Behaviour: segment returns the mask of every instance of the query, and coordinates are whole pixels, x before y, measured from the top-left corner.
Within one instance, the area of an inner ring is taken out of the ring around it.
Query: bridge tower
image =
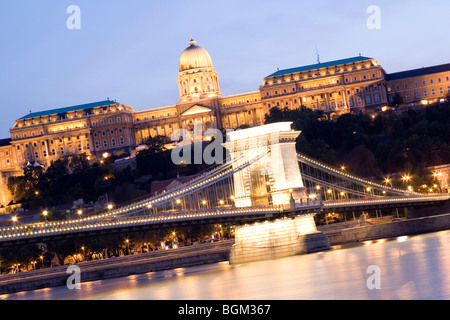
[[[235,168],[253,159],[259,159],[246,168],[234,174],[234,199],[236,207],[242,207],[266,205],[278,205],[287,207],[306,199],[306,194],[297,159],[295,142],[301,131],[295,131],[291,129],[292,122],[280,122],[256,127],[228,132],[225,145]]]

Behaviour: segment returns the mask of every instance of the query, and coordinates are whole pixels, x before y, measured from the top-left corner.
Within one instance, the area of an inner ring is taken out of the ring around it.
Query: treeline
[[[296,143],[297,151],[331,165],[339,167],[343,165],[354,174],[362,176],[375,178],[380,180],[393,173],[406,173],[414,175],[416,184],[429,183],[430,175],[426,167],[450,163],[450,103],[441,103],[417,110],[408,109],[402,112],[390,110],[375,115],[361,114],[343,114],[335,121],[324,120],[323,111],[315,111],[305,108],[301,108],[293,110],[287,109],[272,108],[266,118],[266,123],[270,123],[282,121],[292,121],[294,129],[302,131]]]
[[[179,243],[182,245],[188,245],[193,242],[201,242],[215,234],[227,238],[232,236],[232,228],[228,226],[206,225],[199,225],[184,228],[168,229],[163,229],[122,234],[115,234],[103,235],[99,237],[90,237],[66,239],[54,241],[49,241],[39,244],[17,245],[0,249],[0,273],[8,272],[12,270],[17,272],[24,271],[31,268],[39,269],[56,265],[63,265],[66,258],[72,256],[81,256],[83,261],[87,261],[95,259],[104,259],[141,252],[145,252],[164,249],[161,246],[161,241],[170,247],[175,243]]]

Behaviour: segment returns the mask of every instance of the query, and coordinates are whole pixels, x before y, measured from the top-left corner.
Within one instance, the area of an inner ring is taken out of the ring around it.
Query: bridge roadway
[[[110,216],[106,217],[93,215],[89,217],[64,221],[20,225],[0,229],[0,247],[22,244],[36,243],[75,238],[115,233],[124,233],[166,228],[188,227],[193,225],[204,224],[229,223],[240,224],[275,219],[283,217],[292,217],[297,215],[332,211],[336,212],[391,208],[409,207],[429,205],[434,205],[450,199],[450,195],[424,195],[419,197],[414,196],[392,197],[381,197],[369,199],[340,200],[332,201],[310,201],[301,204],[297,203],[293,209],[285,209],[273,206],[241,208],[219,208],[193,212],[177,212],[119,217]]]
[[[111,270],[122,270],[120,272],[125,273],[118,276],[127,275],[134,272],[130,271],[137,269],[133,267],[145,265],[144,272],[150,272],[150,270],[162,270],[165,263],[171,260],[178,259],[184,259],[188,262],[190,257],[201,256],[217,253],[222,254],[226,258],[229,250],[234,243],[234,239],[229,239],[211,243],[200,244],[182,247],[176,249],[160,250],[104,259],[81,262],[76,264],[79,267],[82,274],[82,281],[91,280],[97,280],[95,275],[104,275],[110,270],[112,276],[117,276],[117,272],[111,272]],[[13,274],[0,275],[0,294],[14,291],[22,284],[26,283],[37,288],[50,281],[55,282],[54,279],[62,279],[61,286],[68,276],[67,271],[68,265],[40,269]],[[92,274],[93,279],[86,279],[88,272]],[[184,265],[174,266],[177,267],[183,267]]]
[[[283,209],[269,206],[267,207],[235,208],[221,208],[213,209],[197,212],[187,212],[165,213],[156,215],[136,216],[131,216],[116,218],[115,217],[101,218],[95,216],[79,219],[55,222],[41,223],[21,225],[0,229],[0,247],[22,244],[36,243],[90,236],[98,236],[104,234],[134,232],[165,228],[187,227],[192,225],[205,224],[225,223],[229,222],[239,224],[278,218],[283,216]],[[320,208],[320,203],[313,202],[294,213],[297,214],[311,212],[317,212]]]

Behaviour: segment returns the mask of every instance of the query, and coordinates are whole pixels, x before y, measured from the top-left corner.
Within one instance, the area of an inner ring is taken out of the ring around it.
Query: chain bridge
[[[386,208],[398,208],[436,204],[450,199],[450,194],[424,194],[391,187],[358,177],[339,169],[328,166],[295,151],[295,142],[300,132],[291,130],[291,123],[283,122],[235,131],[227,134],[227,141],[224,145],[230,153],[226,162],[200,174],[183,184],[157,195],[140,198],[118,206],[103,210],[92,215],[63,221],[26,224],[17,224],[0,229],[0,247],[16,244],[35,243],[77,237],[96,236],[118,232],[131,232],[154,229],[182,227],[199,224],[230,223],[237,225],[248,223],[262,223],[284,218],[311,217],[320,212],[357,211]]]

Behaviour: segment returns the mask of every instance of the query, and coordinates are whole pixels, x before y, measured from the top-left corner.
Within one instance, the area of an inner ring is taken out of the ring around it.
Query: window
[[[35,152],[35,159],[38,159],[39,157],[39,156],[38,152]]]
[[[427,97],[428,96],[427,91],[428,90],[424,90],[424,97]]]
[[[449,77],[447,75],[446,80],[447,81],[449,81]]]
[[[442,87],[440,87],[440,94],[443,94],[444,92]]]
[[[6,161],[7,166],[11,165],[10,164],[10,160],[8,158]]]
[[[416,91],[415,94],[416,99],[420,99],[420,92],[418,91]]]
[[[332,110],[333,108],[334,110],[335,106],[334,102],[331,102],[330,104]]]
[[[361,99],[359,96],[357,99],[357,104],[360,105],[361,105]]]
[[[434,88],[432,88],[432,95],[435,95],[436,93]]]
[[[365,99],[366,103],[369,104],[371,103],[371,97],[370,96],[366,96]]]
[[[122,129],[120,127],[118,130],[119,133],[122,133]]]
[[[44,158],[47,157],[47,153],[44,149],[43,154]]]
[[[104,140],[103,142],[103,146],[105,147],[109,147],[108,146],[107,140]]]
[[[418,87],[418,82],[417,81],[414,83],[415,87]]]
[[[18,150],[20,150],[20,146],[18,144],[17,149]]]
[[[117,119],[117,123],[120,123],[121,122],[121,118],[119,117],[117,117],[116,121]]]
[[[372,75],[372,78],[375,78],[376,76],[374,72]]]
[[[407,93],[406,92],[405,97],[406,100],[410,100],[410,95],[411,94]]]
[[[406,82],[404,85],[405,90],[406,89],[408,89],[408,84]]]
[[[120,144],[123,145],[124,143],[124,138],[122,137],[120,137]]]
[[[426,81],[424,79],[422,82],[422,85],[426,86],[424,85],[426,85]]]
[[[104,136],[106,136],[106,131],[103,131],[102,134]]]
[[[62,146],[60,149],[60,153],[63,154],[64,154],[64,149]]]
[[[111,130],[110,133],[112,136],[114,134],[114,130]]]
[[[400,90],[400,86],[398,85],[396,85],[396,90],[399,91]]]
[[[103,125],[104,125],[104,120],[100,120],[100,124]]]
[[[375,97],[375,102],[378,103],[380,102],[380,96],[377,92],[374,97]]]
[[[432,79],[430,79],[430,84],[433,84],[434,82],[434,80]]]
[[[94,132],[94,137],[97,137],[98,136],[97,132]]]
[[[35,142],[34,141],[33,145],[36,149],[37,146],[37,143]]]
[[[52,149],[52,155],[55,155],[56,153],[55,149]]]
[[[113,123],[113,121],[110,117],[110,119],[108,119],[108,123],[111,124]]]
[[[438,82],[441,83],[441,78],[438,78]]]
[[[95,148],[99,149],[97,148],[99,148],[99,143],[97,140],[95,143]]]

